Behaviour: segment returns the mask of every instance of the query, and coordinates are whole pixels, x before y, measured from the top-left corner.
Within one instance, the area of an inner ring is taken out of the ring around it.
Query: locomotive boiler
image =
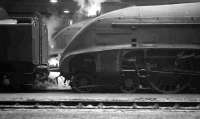
[[[123,92],[134,92],[138,89],[146,88],[150,88],[158,92],[165,93],[177,93],[189,87],[192,81],[200,78],[200,2],[195,3],[188,3],[167,5],[145,6],[134,6],[118,10],[104,14],[92,20],[79,30],[70,40],[66,45],[64,52],[62,54],[60,61],[60,70],[62,75],[68,80],[70,80],[70,84],[75,91],[80,92],[89,92],[98,87],[109,89],[119,89]]]

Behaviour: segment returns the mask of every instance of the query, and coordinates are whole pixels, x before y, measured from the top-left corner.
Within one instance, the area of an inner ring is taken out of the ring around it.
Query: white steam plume
[[[83,14],[86,14],[86,16],[96,16],[98,12],[99,13],[101,10],[101,3],[107,1],[105,0],[75,0],[73,1],[77,2],[78,6],[80,6],[79,12]]]
[[[61,18],[57,15],[53,15],[49,17],[45,17],[44,16],[43,21],[47,26],[48,32],[48,39],[50,48],[54,48],[55,44],[55,42],[52,38],[53,34],[55,33],[57,28],[59,27],[62,22],[62,18]]]

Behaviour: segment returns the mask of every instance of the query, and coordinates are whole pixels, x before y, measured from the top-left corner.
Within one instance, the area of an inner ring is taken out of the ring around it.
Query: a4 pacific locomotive
[[[70,80],[70,84],[75,91],[82,92],[88,92],[98,87],[111,88],[119,89],[123,92],[134,92],[138,89],[143,88],[151,88],[162,93],[178,93],[190,85],[191,81],[200,79],[200,3],[185,3],[183,4],[178,4],[154,6],[135,6],[122,9],[107,13],[96,18],[91,21],[83,27],[80,30],[68,43],[60,59],[60,66],[61,74],[68,80]]]

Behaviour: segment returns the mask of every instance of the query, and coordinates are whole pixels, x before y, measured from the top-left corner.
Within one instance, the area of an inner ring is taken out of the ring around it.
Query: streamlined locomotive
[[[89,92],[98,87],[112,89],[119,89],[123,92],[134,92],[138,89],[143,88],[151,88],[162,93],[177,93],[188,87],[192,80],[197,80],[200,76],[200,2],[195,3],[190,3],[154,6],[135,6],[122,9],[107,13],[92,20],[78,31],[70,40],[67,44],[60,60],[60,66],[61,74],[68,80],[70,80],[70,84],[75,91],[82,92]]]

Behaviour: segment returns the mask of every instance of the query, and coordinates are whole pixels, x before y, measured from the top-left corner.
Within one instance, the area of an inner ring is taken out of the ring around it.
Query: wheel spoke
[[[150,80],[149,78],[150,84],[153,88],[154,89],[159,92],[164,93],[177,93],[181,91],[182,90],[187,87],[190,81],[190,80],[183,78],[182,77],[184,76],[177,76],[172,74],[166,75],[168,74],[155,74],[157,75],[153,74],[155,75],[151,75]]]

